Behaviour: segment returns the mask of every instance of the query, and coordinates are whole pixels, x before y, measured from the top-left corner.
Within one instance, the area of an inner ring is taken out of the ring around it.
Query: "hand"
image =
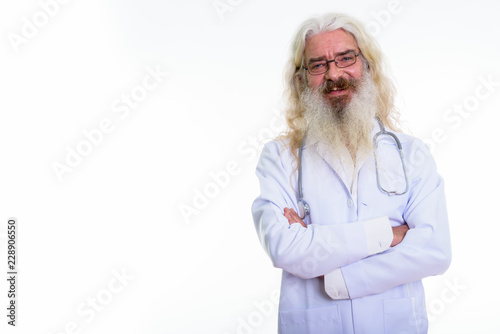
[[[294,223],[300,223],[303,227],[307,228],[307,226],[293,209],[285,208],[284,211],[284,216],[287,218],[290,225]],[[324,275],[322,275],[317,278],[324,278]]]
[[[300,223],[303,227],[307,228],[307,226],[293,209],[288,208],[284,208],[284,213],[283,215],[287,218],[290,225],[294,223]]]
[[[401,243],[404,238],[406,234],[406,233],[409,229],[408,225],[406,223],[404,224],[396,227],[392,227],[393,235],[393,240],[391,244],[391,247],[393,247]]]

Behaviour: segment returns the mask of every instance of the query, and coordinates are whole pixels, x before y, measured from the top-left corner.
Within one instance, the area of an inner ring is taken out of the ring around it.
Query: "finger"
[[[294,209],[288,208],[284,208],[284,214],[283,214],[287,219],[290,225],[294,223],[298,223],[307,228],[307,226],[298,215]]]
[[[290,215],[294,221],[295,222],[300,223],[303,227],[307,227],[306,225],[303,221],[298,215],[295,210],[291,209],[290,210]]]
[[[286,217],[290,225],[291,224],[294,222],[294,221],[292,217],[291,216],[290,211],[287,207],[286,209],[285,207],[283,215]]]
[[[295,222],[301,222],[301,219],[296,212],[292,209],[290,211],[290,216],[293,220]]]
[[[298,215],[295,210],[291,209],[290,211],[290,215],[297,221],[301,220],[301,219]]]
[[[296,218],[292,216],[288,211],[287,214],[285,216],[288,220],[289,224],[297,223],[298,222]]]

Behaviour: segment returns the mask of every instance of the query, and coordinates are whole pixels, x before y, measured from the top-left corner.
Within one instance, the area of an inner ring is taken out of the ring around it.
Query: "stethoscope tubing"
[[[385,127],[379,117],[375,116],[380,128],[380,131],[376,133],[373,139],[374,144],[375,166],[376,171],[377,185],[380,191],[387,194],[388,196],[401,195],[405,195],[409,190],[409,182],[407,174],[406,166],[404,162],[404,157],[401,143],[398,137],[393,132],[386,131]],[[389,191],[383,188],[380,183],[376,153],[378,144],[377,139],[383,135],[388,135],[393,138],[397,146],[401,160],[403,172],[405,180],[405,188],[403,192]],[[305,202],[303,198],[302,179],[302,155],[306,134],[305,134],[301,141],[298,154],[299,161],[298,172],[299,211],[299,217],[303,219],[310,213],[310,209],[309,205]]]

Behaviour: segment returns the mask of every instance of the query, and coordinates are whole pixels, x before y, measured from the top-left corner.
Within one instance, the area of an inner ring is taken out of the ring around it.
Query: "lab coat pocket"
[[[403,334],[419,333],[416,324],[412,298],[397,298],[393,299],[387,299],[383,301],[384,311],[385,333],[388,334]]]
[[[287,311],[279,311],[280,334],[321,334],[342,333],[342,323],[339,309],[337,305],[331,305],[333,306]]]

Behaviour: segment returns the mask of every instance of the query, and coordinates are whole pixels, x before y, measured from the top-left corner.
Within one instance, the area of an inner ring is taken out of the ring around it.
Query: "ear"
[[[302,73],[299,72],[295,74],[295,83],[296,89],[297,87],[299,91],[302,91],[305,87],[307,83],[306,79]]]
[[[296,76],[297,80],[302,84],[304,83],[304,78],[302,74],[301,73],[297,73]]]
[[[362,60],[363,60],[363,64],[364,68],[366,71],[370,71],[370,65],[368,61],[363,57]]]

